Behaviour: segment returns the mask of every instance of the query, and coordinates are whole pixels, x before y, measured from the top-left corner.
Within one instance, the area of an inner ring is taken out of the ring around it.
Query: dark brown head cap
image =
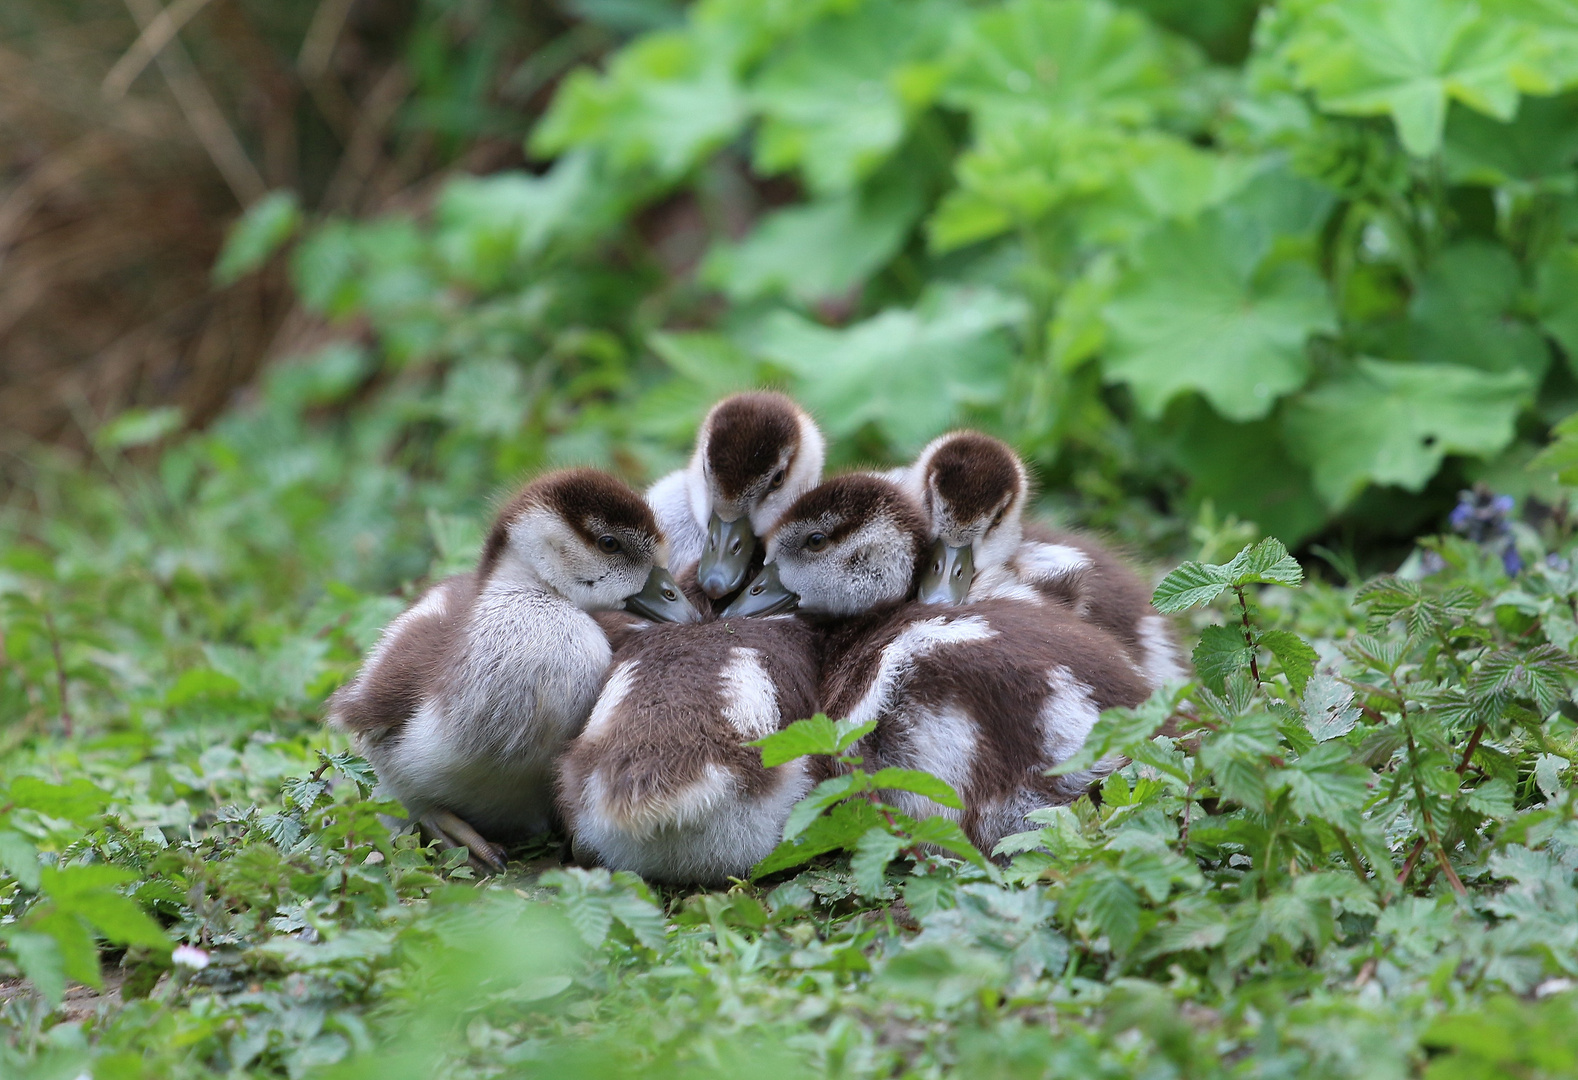
[[[901,531],[913,534],[916,559],[927,545],[927,529],[921,511],[904,491],[891,481],[869,473],[853,473],[829,479],[798,498],[792,505],[775,531],[775,536],[796,524],[814,523],[823,528],[834,544],[869,521],[887,518]]]
[[[800,449],[802,410],[788,397],[780,393],[760,391],[736,394],[716,404],[703,422],[706,437],[705,458],[708,471],[721,496],[732,503],[742,500],[780,468],[786,468]]]
[[[632,556],[651,559],[664,539],[647,501],[625,483],[606,473],[592,468],[570,468],[549,473],[522,487],[499,512],[485,544],[479,571],[485,577],[508,542],[510,524],[529,511],[542,508],[562,519],[589,545],[595,545],[603,535],[614,535]]]
[[[923,489],[929,496],[931,492],[946,503],[953,520],[961,523],[976,520],[1014,502],[1026,492],[1027,478],[1023,464],[1013,450],[1001,441],[976,431],[960,431],[938,438],[923,456],[925,467]]]

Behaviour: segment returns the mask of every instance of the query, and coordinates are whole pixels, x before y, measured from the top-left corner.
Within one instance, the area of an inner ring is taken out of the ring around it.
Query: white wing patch
[[[777,731],[779,717],[775,686],[761,662],[759,650],[737,645],[730,650],[730,656],[719,676],[723,716],[733,728],[748,739],[760,738]]]
[[[911,624],[883,649],[877,671],[865,694],[848,713],[848,720],[861,723],[878,718],[894,705],[899,690],[912,671],[916,661],[941,647],[990,639],[998,634],[980,615],[969,615],[952,620],[947,616],[939,616]]]
[[[639,666],[639,660],[626,660],[615,666],[608,676],[584,729],[584,733],[590,737],[597,737],[612,725],[614,718],[630,691],[634,681],[634,675]]]
[[[1091,697],[1090,688],[1076,680],[1066,667],[1057,666],[1048,671],[1047,681],[1049,693],[1041,709],[1042,743],[1048,762],[1055,763],[1067,759],[1083,745],[1100,714]]]
[[[1159,615],[1141,617],[1137,626],[1137,633],[1141,655],[1141,668],[1148,683],[1153,689],[1172,681],[1180,681],[1187,678],[1187,672],[1179,656],[1177,646],[1163,617]]]
[[[1083,552],[1071,546],[1027,541],[1020,548],[1014,559],[1022,577],[1031,581],[1050,582],[1065,578],[1088,568],[1092,565],[1089,557]]]

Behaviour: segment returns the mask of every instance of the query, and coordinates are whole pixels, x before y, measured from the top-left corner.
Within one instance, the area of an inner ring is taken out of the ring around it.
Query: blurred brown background
[[[293,311],[281,265],[218,289],[210,273],[228,227],[244,207],[270,189],[293,188],[311,213],[363,214],[422,197],[426,180],[455,166],[480,171],[520,162],[520,139],[565,69],[666,16],[666,4],[615,5],[363,0],[11,0],[0,6],[0,450],[39,440],[80,447],[93,427],[129,405],[174,405],[198,425],[221,409],[267,357],[300,346],[317,328]]]

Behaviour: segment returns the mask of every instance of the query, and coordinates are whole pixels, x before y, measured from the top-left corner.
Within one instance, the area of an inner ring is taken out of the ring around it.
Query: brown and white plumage
[[[927,519],[928,538],[934,542],[923,591],[925,598],[977,601],[991,598],[1044,599],[1069,607],[1083,619],[1113,635],[1129,650],[1152,687],[1188,676],[1172,625],[1151,606],[1146,585],[1113,551],[1088,535],[1051,529],[1023,520],[1030,492],[1029,474],[1020,458],[1005,443],[978,432],[959,430],[934,439],[908,468],[889,474],[917,501]],[[956,587],[967,576],[967,593]]]
[[[550,473],[523,488],[498,515],[475,571],[445,579],[430,588],[386,629],[355,678],[330,700],[328,721],[353,735],[358,749],[373,763],[382,785],[442,839],[462,842],[486,862],[498,865],[497,855],[476,836],[511,837],[547,829],[553,814],[553,763],[590,712],[610,656],[608,642],[589,612],[619,608],[661,574],[662,538],[653,515],[641,497],[614,478],[587,468]]]
[[[1149,693],[1147,682],[1116,638],[1070,611],[1023,599],[989,599],[946,608],[912,600],[928,541],[928,526],[918,507],[897,486],[877,476],[855,475],[833,479],[799,499],[769,537],[767,556],[781,583],[823,633],[820,705],[831,716],[878,723],[874,731],[854,747],[872,769],[891,766],[927,770],[955,786],[967,809],[961,814],[907,793],[890,793],[899,806],[915,816],[937,813],[958,818],[973,842],[988,852],[1003,835],[1026,828],[1024,815],[1037,807],[1071,801],[1087,788],[1090,776],[1048,778],[1044,772],[1078,750],[1104,707],[1139,704]]]
[[[815,713],[817,681],[815,632],[791,615],[765,619],[732,619],[685,625],[655,625],[629,633],[618,650],[585,729],[570,746],[561,763],[559,807],[572,833],[577,858],[662,881],[716,883],[744,875],[779,843],[790,808],[813,784],[804,760],[765,769],[758,749],[742,745]]]

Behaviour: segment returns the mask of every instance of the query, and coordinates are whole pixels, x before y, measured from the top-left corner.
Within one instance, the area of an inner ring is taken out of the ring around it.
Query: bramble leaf
[[[801,757],[815,754],[838,755],[875,728],[875,721],[856,723],[848,720],[832,721],[824,714],[819,713],[812,718],[797,720],[781,731],[743,744],[761,748],[764,767],[770,768]]]

